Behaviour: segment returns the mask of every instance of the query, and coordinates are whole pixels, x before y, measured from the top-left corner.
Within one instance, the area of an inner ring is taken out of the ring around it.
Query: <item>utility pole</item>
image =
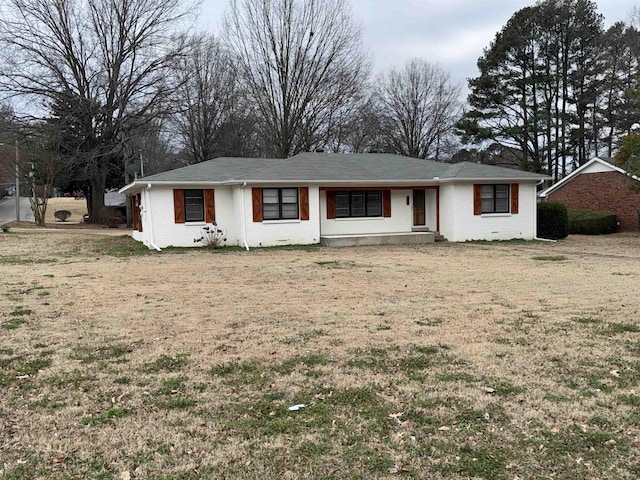
[[[15,176],[16,185],[15,192],[16,214],[16,221],[20,223],[20,185],[19,158],[18,145],[18,141],[16,138],[15,143]]]

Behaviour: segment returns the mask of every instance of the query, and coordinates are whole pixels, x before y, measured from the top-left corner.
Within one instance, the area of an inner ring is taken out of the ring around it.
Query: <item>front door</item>
[[[426,202],[425,199],[425,190],[413,190],[413,226],[426,226],[425,207]]]

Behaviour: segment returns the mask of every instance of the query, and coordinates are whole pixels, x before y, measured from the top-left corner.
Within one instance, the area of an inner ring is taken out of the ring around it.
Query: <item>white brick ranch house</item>
[[[450,241],[524,239],[534,239],[536,232],[536,184],[547,177],[540,174],[467,162],[451,164],[387,154],[349,154],[303,153],[287,159],[237,158],[223,157],[135,180],[119,191],[133,196],[133,237],[151,248],[164,248],[170,246],[194,246],[194,239],[200,236],[202,227],[215,221],[226,234],[226,244],[250,247],[321,243],[331,245],[395,243],[426,243],[434,241],[434,232],[439,232]]]

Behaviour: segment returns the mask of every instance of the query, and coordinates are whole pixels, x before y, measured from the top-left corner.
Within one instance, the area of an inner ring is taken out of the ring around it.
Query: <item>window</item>
[[[184,189],[184,195],[185,215],[184,220],[187,222],[200,222],[205,220],[204,211],[204,195],[202,189]]]
[[[298,204],[298,188],[264,188],[262,191],[262,216],[264,220],[299,219]]]
[[[364,217],[378,217],[382,216],[382,191],[378,190],[364,190],[360,191],[335,191],[335,214],[336,218]]]
[[[509,193],[510,185],[506,184],[493,184],[489,185],[482,185],[481,197],[482,201],[482,213],[509,213],[510,203]]]

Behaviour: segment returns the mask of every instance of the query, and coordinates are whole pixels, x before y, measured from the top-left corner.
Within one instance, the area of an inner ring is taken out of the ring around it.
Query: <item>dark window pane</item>
[[[495,211],[498,213],[508,213],[509,211],[509,199],[497,198],[499,199],[496,199],[495,207]]]
[[[494,192],[493,185],[482,185],[482,198],[484,199],[493,198]]]
[[[263,203],[274,204],[278,204],[279,200],[279,194],[278,189],[263,189]]]
[[[298,189],[282,189],[282,203],[290,203],[297,204],[298,199],[297,197],[298,193]]]
[[[204,221],[204,207],[203,190],[199,189],[189,189],[184,191],[185,201],[185,222]]]
[[[263,206],[263,219],[270,220],[274,220],[279,219],[279,206],[276,202],[276,204],[272,204],[264,203]]]
[[[365,206],[365,192],[358,191],[351,193],[351,216],[355,217],[364,216],[366,215]]]
[[[509,198],[509,186],[507,185],[496,185],[496,198]]]
[[[366,212],[367,216],[382,216],[382,191],[368,191],[366,195],[367,199],[367,207]]]
[[[282,207],[282,218],[285,219],[297,219],[298,217],[298,207],[297,203],[293,204],[283,204]]]
[[[483,199],[482,202],[482,212],[485,213],[493,213],[494,209],[493,203],[493,199]]]
[[[341,217],[349,217],[349,192],[344,192],[340,191],[335,193],[336,217],[340,218]]]

